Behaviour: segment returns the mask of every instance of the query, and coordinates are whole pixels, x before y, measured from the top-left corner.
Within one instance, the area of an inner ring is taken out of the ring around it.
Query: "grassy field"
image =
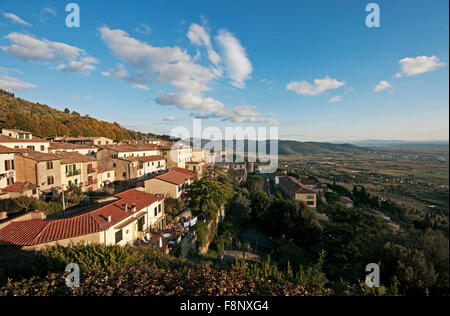
[[[410,147],[392,147],[374,148],[369,152],[358,154],[310,155],[304,156],[298,155],[284,156],[280,157],[280,166],[283,168],[302,176],[315,176],[325,182],[330,182],[334,181],[351,189],[356,185],[364,185],[372,194],[387,199],[393,200],[412,209],[424,210],[433,205],[448,211],[449,174],[448,161],[449,153],[448,146]]]

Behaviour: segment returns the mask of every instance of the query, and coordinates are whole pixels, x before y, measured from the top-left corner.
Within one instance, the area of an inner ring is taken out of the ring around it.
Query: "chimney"
[[[134,202],[132,205],[132,212],[136,212],[136,205]]]
[[[129,205],[125,204],[125,212],[128,212],[128,206]]]
[[[108,217],[108,222],[110,223],[112,220],[112,218],[110,214]]]

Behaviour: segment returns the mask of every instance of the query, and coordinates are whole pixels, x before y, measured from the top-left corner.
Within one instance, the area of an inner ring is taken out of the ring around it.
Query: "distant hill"
[[[380,146],[387,147],[398,146],[402,147],[402,146],[406,147],[410,146],[415,147],[422,146],[420,147],[437,146],[449,146],[449,140],[435,141],[415,141],[393,140],[359,140],[361,141],[356,141],[348,142],[354,145],[360,146],[375,147]]]
[[[298,155],[321,154],[346,153],[352,154],[363,153],[371,150],[370,149],[350,144],[337,144],[321,142],[303,142],[288,140],[279,140],[278,145],[279,155]],[[244,143],[244,148],[245,152],[248,152],[249,143],[255,147],[253,148],[258,148],[256,144],[252,144],[252,141],[247,141],[247,139]],[[270,146],[270,142],[266,140],[266,152],[269,152]],[[202,146],[209,142],[209,140],[202,139]],[[223,141],[222,144],[223,148],[225,148],[225,144]],[[192,138],[190,141],[192,145]],[[236,147],[236,140],[234,144]]]
[[[42,104],[30,102],[14,96],[14,94],[0,90],[0,128],[14,128],[32,132],[34,135],[42,137],[63,136],[82,136],[86,137],[93,136],[102,136],[110,138],[117,141],[124,139],[139,139],[145,136],[157,137],[156,135],[137,132],[123,128],[116,122],[112,123],[95,119],[87,116],[82,116],[76,112],[67,110],[63,112]]]
[[[353,153],[353,154],[366,152],[368,149],[361,147],[349,144],[336,144],[321,142],[303,142],[284,140],[279,140],[279,155],[291,155],[300,154],[304,155],[313,154],[331,154],[339,152],[340,153]]]

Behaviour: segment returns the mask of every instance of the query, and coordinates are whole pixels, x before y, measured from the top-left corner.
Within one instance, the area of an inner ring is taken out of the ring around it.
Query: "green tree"
[[[208,220],[213,220],[216,218],[218,209],[224,205],[232,195],[232,187],[217,180],[205,177],[189,186],[186,195],[187,199],[189,202],[189,206],[196,210],[201,217]]]
[[[250,175],[247,179],[247,186],[251,193],[259,192],[263,192],[264,179],[261,177],[257,175]]]

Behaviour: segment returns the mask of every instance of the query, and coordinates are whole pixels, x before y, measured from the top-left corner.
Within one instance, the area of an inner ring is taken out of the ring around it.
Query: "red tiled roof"
[[[31,245],[35,244],[35,240],[47,225],[46,221],[37,219],[32,220],[15,222],[14,221],[2,229],[0,231],[0,245],[17,245],[24,246]]]
[[[28,151],[30,152],[25,152],[20,154],[22,157],[30,159],[36,161],[45,161],[60,160],[60,157],[54,154],[50,154],[33,151]]]
[[[103,231],[129,217],[133,215],[131,211],[132,205],[135,204],[138,211],[155,202],[163,200],[163,196],[156,196],[136,189],[133,189],[114,195],[120,199],[93,211],[74,217],[56,220],[41,220],[37,219],[22,221],[16,221],[12,220],[7,226],[0,230],[0,245],[31,246],[75,237]],[[128,212],[125,212],[125,205],[128,205]],[[111,215],[111,221],[108,220]]]
[[[136,144],[120,143],[122,144],[110,145],[106,145],[100,146],[117,152],[133,152],[146,151],[157,150],[157,146],[156,146],[152,144]]]
[[[74,144],[70,143],[60,142],[53,142],[55,143],[51,143],[49,149],[52,150],[56,150],[75,149],[84,149],[97,150],[98,148],[93,146],[85,145]]]
[[[186,169],[177,167],[175,167],[170,170],[172,171],[179,172],[189,176],[193,176],[193,172],[190,171]]]
[[[61,159],[61,164],[70,164],[82,162],[94,162],[98,161],[93,157],[84,155],[77,152],[69,152],[59,151],[54,153]]]
[[[316,194],[315,191],[314,191],[303,184],[297,179],[291,176],[280,176],[279,179],[280,186],[284,187],[284,189],[290,191],[291,193],[310,194]]]
[[[0,134],[0,142],[4,143],[5,142],[11,142],[16,143],[14,142],[20,143],[24,142],[31,143],[49,143],[49,141],[43,139],[35,136],[34,135],[32,139],[24,139],[26,138],[21,139],[15,138]]]
[[[163,174],[156,177],[154,178],[164,181],[177,185],[182,185],[185,181],[194,177],[193,173],[185,169],[177,168],[173,168],[168,172]],[[180,170],[175,170],[177,169],[182,169]]]
[[[36,185],[29,182],[15,182],[15,183],[8,186],[2,189],[3,191],[10,192],[24,192],[30,190],[36,189],[37,187]]]
[[[132,204],[136,204],[136,208],[138,211],[142,209],[147,206],[164,199],[164,196],[156,196],[136,189],[133,189],[114,195],[120,199],[90,213],[103,229],[107,229],[131,215],[130,211],[131,211]],[[129,206],[128,207],[128,212],[125,212],[125,205]],[[108,222],[108,217],[111,216],[111,222]]]

